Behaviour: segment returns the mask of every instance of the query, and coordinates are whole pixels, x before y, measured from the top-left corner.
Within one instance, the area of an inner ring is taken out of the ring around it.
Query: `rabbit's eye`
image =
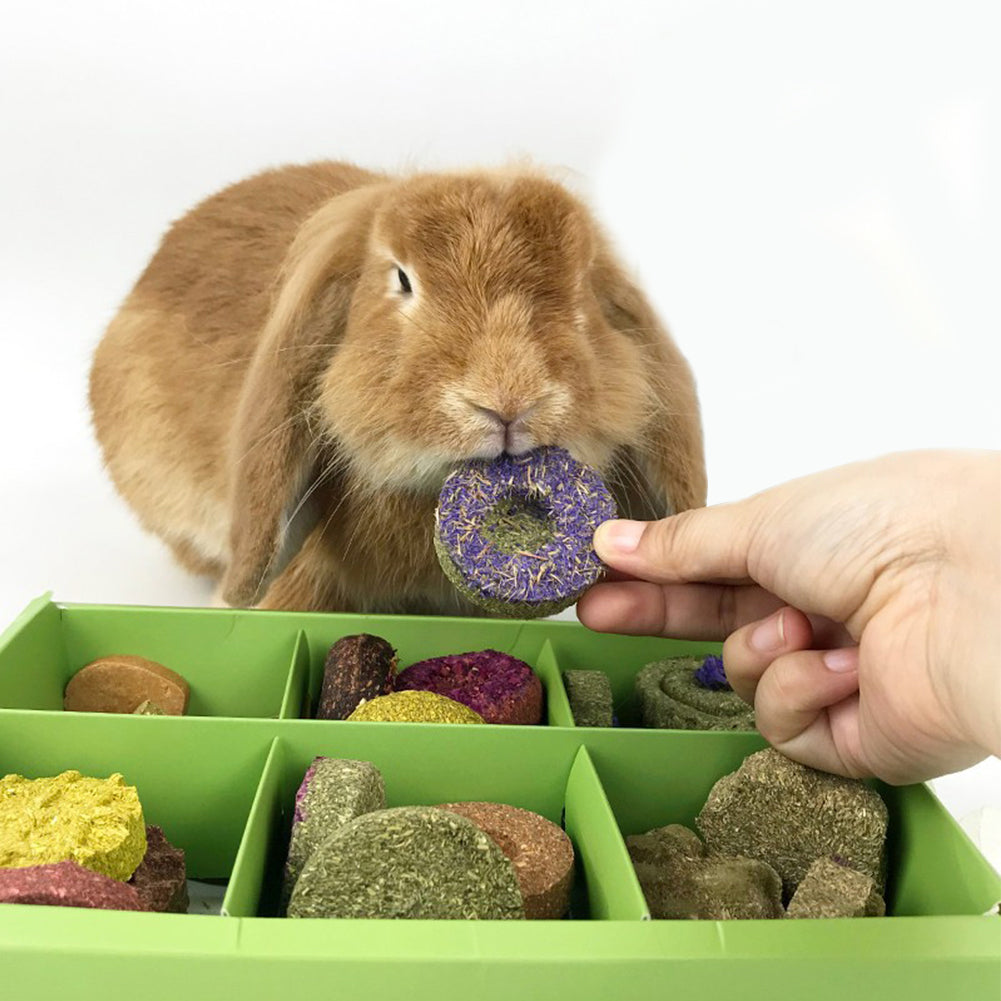
[[[411,284],[408,276],[401,268],[397,268],[397,275],[401,291],[405,294],[410,294],[412,290]]]

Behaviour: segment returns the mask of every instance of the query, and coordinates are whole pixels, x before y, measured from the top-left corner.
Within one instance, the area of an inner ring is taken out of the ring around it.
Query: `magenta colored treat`
[[[493,649],[428,659],[414,664],[397,675],[395,686],[396,691],[411,690],[430,691],[462,703],[480,714],[487,723],[508,724],[539,724],[542,718],[542,685],[528,663]]]
[[[85,868],[70,859],[58,863],[18,868],[0,868],[0,903],[60,906],[115,910],[144,911],[149,909],[134,887],[123,882]]]
[[[473,600],[503,615],[507,605],[516,613],[529,616],[552,613],[566,607],[601,577],[604,567],[594,551],[591,540],[598,525],[617,516],[615,502],[598,473],[574,459],[566,450],[549,445],[519,456],[502,455],[492,460],[476,460],[453,472],[445,481],[437,508],[436,546],[448,559],[443,565],[449,577]],[[536,507],[549,523],[548,538],[525,551],[500,546],[486,529],[493,514],[512,499]]]
[[[317,769],[317,762],[323,760],[322,757],[316,757],[307,769],[295,796],[293,823],[301,823],[305,818],[305,812],[302,804],[307,794],[309,785]]]

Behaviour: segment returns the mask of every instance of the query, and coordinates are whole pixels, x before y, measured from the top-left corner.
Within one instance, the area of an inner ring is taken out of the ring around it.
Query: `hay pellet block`
[[[169,842],[160,827],[149,824],[146,828],[147,849],[142,861],[128,882],[144,901],[149,910],[157,912],[186,913],[189,905],[186,876],[185,854],[183,850],[175,847]]]
[[[820,858],[812,864],[798,886],[788,906],[787,917],[798,919],[885,916],[885,903],[871,877],[845,866],[830,858]]]
[[[703,663],[703,658],[679,657],[647,664],[636,676],[635,690],[644,726],[651,728],[701,730],[755,730],[753,708],[746,703],[732,690],[707,688],[697,682],[695,676]]]
[[[362,814],[386,808],[383,776],[371,762],[317,756],[307,770],[296,794],[289,849],[285,867],[282,896],[283,904],[287,902],[303,868],[313,851],[323,840],[340,827]]]
[[[0,780],[0,868],[44,865],[71,860],[91,870],[122,881],[128,880],[141,862],[147,848],[143,812],[135,787],[127,785],[119,773],[103,779],[82,776],[78,771],[71,770],[54,777],[32,779],[10,774]]]
[[[414,806],[367,813],[340,827],[314,850],[297,881],[288,906],[288,917],[455,919],[517,919],[525,916],[520,889],[512,864],[495,842],[470,820],[446,810]]]
[[[487,802],[443,803],[440,808],[466,817],[492,838],[511,861],[515,871],[523,898],[526,919],[560,919],[568,912],[574,871],[574,854],[572,842],[561,828],[539,814],[506,804]]]
[[[41,905],[114,910],[143,911],[148,909],[146,902],[133,886],[83,867],[74,861],[67,860],[63,862],[0,870],[0,903],[9,904]]]
[[[822,772],[792,761],[770,747],[747,757],[739,769],[716,782],[696,822],[711,853],[748,856],[768,863],[781,875],[787,900],[791,896],[813,862],[819,857],[837,857],[850,867],[871,876],[881,892],[884,884],[887,810],[880,796],[863,782]]]
[[[610,680],[602,670],[569,670],[562,674],[575,726],[586,727],[611,727],[613,723],[613,700]]]
[[[771,866],[753,859],[734,857],[709,856],[695,833],[679,825],[670,825],[641,835],[628,837],[625,842],[653,918],[662,919],[769,919],[783,917],[781,879]]]
[[[69,711],[116,713],[135,713],[143,703],[151,703],[165,715],[184,715],[189,701],[189,686],[183,677],[165,666],[142,657],[127,655],[116,655],[99,658],[81,669],[69,680],[64,693],[64,708]],[[142,714],[151,714],[148,709]]]

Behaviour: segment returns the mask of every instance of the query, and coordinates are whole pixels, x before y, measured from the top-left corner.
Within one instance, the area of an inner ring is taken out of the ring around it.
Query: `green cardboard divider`
[[[51,600],[48,594],[33,601],[0,636],[0,707],[51,709],[62,710],[65,679],[71,674],[60,629],[61,610]]]
[[[286,685],[279,712],[279,719],[288,719],[311,718],[312,703],[309,696],[310,672],[310,647],[308,639],[304,631],[299,629],[296,639]]]
[[[561,675],[561,668],[556,656],[551,640],[546,639],[535,659],[534,667],[543,685],[545,693],[545,707],[546,721],[549,726],[573,726],[573,720],[565,688]]]
[[[650,919],[649,910],[634,871],[606,795],[586,747],[581,747],[577,753],[568,780],[566,800],[566,829],[579,847],[579,854],[588,883],[592,916],[609,920]]]
[[[268,866],[271,837],[278,816],[279,792],[284,754],[279,738],[274,738],[271,744],[249,813],[221,909],[221,915],[228,917],[253,917],[259,910],[262,878]]]

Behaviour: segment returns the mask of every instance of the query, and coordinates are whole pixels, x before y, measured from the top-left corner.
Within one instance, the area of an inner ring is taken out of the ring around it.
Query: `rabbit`
[[[172,225],[95,349],[88,388],[93,426],[109,476],[146,528],[162,537],[183,567],[218,579],[222,600],[231,606],[289,610],[482,615],[446,581],[431,541],[437,496],[448,472],[462,461],[556,444],[603,473],[624,517],[653,518],[705,504],[706,476],[699,405],[690,367],[621,263],[583,200],[541,169],[522,167],[393,175],[330,161],[268,169],[209,196]]]

